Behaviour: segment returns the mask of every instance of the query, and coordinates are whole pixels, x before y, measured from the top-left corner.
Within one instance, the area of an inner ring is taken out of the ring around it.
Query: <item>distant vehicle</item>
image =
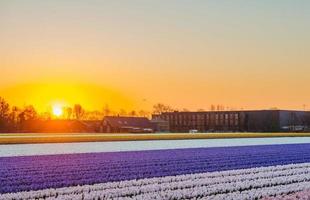
[[[149,128],[145,128],[144,130],[143,128],[144,133],[154,133],[154,130]]]
[[[296,126],[284,126],[283,125],[282,130],[286,131],[290,131],[301,132],[306,130],[308,128],[305,126],[298,125]]]
[[[190,130],[189,129],[189,133],[198,133],[198,130],[194,129]]]

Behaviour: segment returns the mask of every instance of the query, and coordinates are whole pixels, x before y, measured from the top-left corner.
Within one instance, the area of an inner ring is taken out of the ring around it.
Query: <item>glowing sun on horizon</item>
[[[52,108],[52,112],[54,116],[59,117],[63,115],[63,111],[62,107],[58,105],[54,105]]]

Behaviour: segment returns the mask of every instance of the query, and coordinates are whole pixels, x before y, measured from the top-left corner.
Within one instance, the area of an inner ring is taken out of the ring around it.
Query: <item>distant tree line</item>
[[[36,119],[38,116],[36,111],[34,107],[30,105],[19,108],[15,106],[11,107],[10,107],[9,103],[6,102],[4,98],[0,97],[0,131],[3,132],[12,132],[19,129],[18,128],[19,126],[23,121]]]
[[[132,110],[128,111],[124,109],[121,109],[117,111],[112,110],[108,105],[105,105],[102,110],[98,110],[90,111],[84,109],[81,104],[76,104],[71,107],[64,107],[62,116],[58,118],[52,115],[52,111],[48,111],[40,113],[38,113],[34,106],[30,105],[26,105],[22,107],[12,106],[7,102],[4,98],[0,97],[0,132],[16,132],[20,131],[20,128],[24,122],[32,120],[49,120],[53,119],[70,120],[102,120],[104,116],[122,116],[145,117],[150,117],[152,113],[148,111],[142,110]]]
[[[140,110],[132,110],[120,109],[116,111],[110,108],[109,105],[105,105],[101,110],[97,110],[89,111],[83,108],[83,106],[79,104],[76,104],[72,106],[63,107],[63,115],[58,118],[52,115],[52,111],[48,111],[40,113],[38,113],[34,106],[30,105],[26,105],[22,107],[10,106],[9,104],[4,98],[0,97],[0,132],[18,132],[23,123],[30,120],[49,120],[53,119],[70,120],[102,120],[106,116],[124,116],[141,117],[145,117],[149,118],[153,115],[159,115],[166,112],[182,111],[185,112],[190,111],[186,108],[180,109],[173,108],[170,106],[162,103],[158,103],[154,105],[152,111]],[[226,107],[222,105],[218,104],[219,105],[211,105],[209,111],[216,111],[233,110],[232,108]],[[305,126],[310,125],[310,114],[306,114],[301,120]],[[196,110],[201,112],[206,111],[203,109]],[[291,124],[295,124],[297,117],[296,118]]]

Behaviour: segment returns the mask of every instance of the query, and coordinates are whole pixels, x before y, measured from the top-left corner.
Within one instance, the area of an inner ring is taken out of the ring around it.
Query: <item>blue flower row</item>
[[[128,152],[100,153],[73,154],[61,155],[39,156],[11,157],[0,158],[0,193],[4,193],[26,191],[37,190],[49,188],[57,188],[80,185],[89,185],[99,183],[137,179],[180,175],[239,169],[246,169],[256,167],[270,166],[310,162],[310,144],[291,144],[289,145],[275,145],[235,147],[206,148],[146,151]]]

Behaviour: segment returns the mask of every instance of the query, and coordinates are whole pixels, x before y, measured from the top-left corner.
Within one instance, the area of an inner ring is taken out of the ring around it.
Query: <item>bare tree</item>
[[[101,112],[97,110],[92,110],[94,111],[85,111],[83,117],[84,120],[102,120],[104,116],[105,115]]]
[[[10,109],[9,103],[6,102],[5,99],[4,99],[0,97],[0,118],[2,119],[6,119],[8,117]]]
[[[138,113],[134,110],[133,110],[129,112],[129,116],[131,116],[135,117],[137,114]]]
[[[73,110],[73,114],[74,112],[75,119],[80,120],[84,114],[84,111],[81,105],[79,104],[75,104]]]
[[[8,120],[10,108],[8,103],[2,98],[0,96],[0,131],[6,131],[9,125],[8,124]]]
[[[214,110],[219,111],[224,111],[225,110],[225,106],[220,104],[219,104],[215,106],[213,105],[211,105],[211,111],[216,111]]]
[[[215,105],[212,104],[210,107],[211,112],[212,111],[215,111],[216,110]]]
[[[103,115],[105,116],[109,116],[111,113],[111,109],[110,109],[108,104],[107,103],[103,109]]]
[[[51,112],[47,112],[49,111],[45,112],[44,112],[40,114],[40,119],[51,120],[52,119],[52,115]]]
[[[32,105],[27,105],[29,106],[25,106],[21,113],[19,115],[19,120],[22,121],[29,120],[33,120],[37,118],[37,113],[35,109]]]
[[[21,111],[18,107],[14,106],[13,106],[10,113],[9,114],[9,121],[8,119],[9,127],[9,132],[16,132],[18,130],[19,126],[19,117],[18,117]]]
[[[72,116],[73,112],[73,109],[70,107],[66,107],[64,108],[65,114],[67,119],[70,120]]]
[[[9,118],[12,123],[17,123],[18,121],[18,115],[21,111],[18,107],[14,106],[13,106],[9,115]]]
[[[139,112],[139,116],[142,117],[149,117],[150,113],[149,112],[144,110],[140,110]]]
[[[118,113],[119,116],[127,116],[127,113],[125,109],[120,109],[120,111]]]
[[[172,112],[174,111],[170,106],[160,103],[156,104],[153,106],[153,113],[156,114],[160,114],[166,112]]]
[[[25,114],[26,114],[26,118],[29,120],[32,120],[37,118],[37,112],[34,107],[35,106],[30,105],[28,106],[26,106],[24,110]]]

